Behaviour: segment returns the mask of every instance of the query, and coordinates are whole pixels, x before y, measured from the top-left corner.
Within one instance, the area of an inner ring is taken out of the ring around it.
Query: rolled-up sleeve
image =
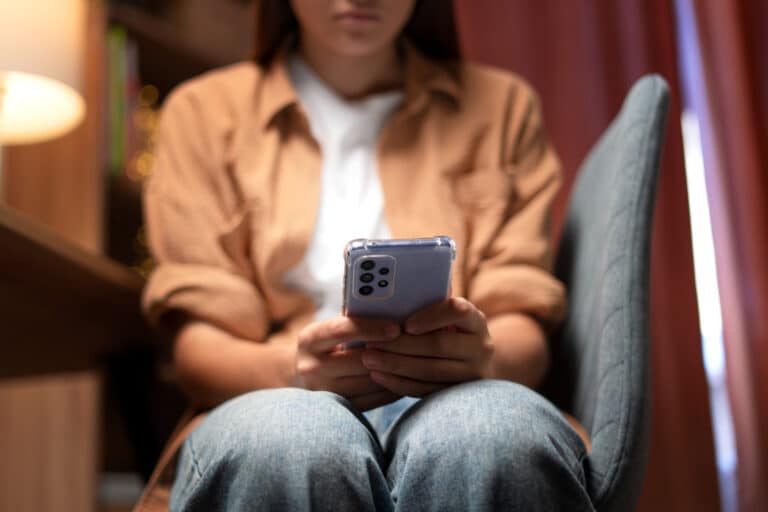
[[[152,324],[156,325],[167,311],[177,310],[221,328],[235,336],[256,341],[263,341],[268,325],[264,300],[254,283],[252,266],[248,256],[250,240],[250,220],[247,212],[237,210],[236,205],[227,204],[227,194],[222,190],[223,158],[223,144],[215,130],[209,110],[194,92],[183,88],[170,96],[163,109],[156,150],[153,174],[144,190],[144,205],[149,247],[157,264],[144,290],[142,304],[144,313]]]
[[[544,131],[538,99],[528,87],[521,85],[517,93],[516,108],[511,108],[506,120],[507,136],[503,166],[508,171],[511,182],[508,206],[468,288],[468,297],[489,317],[500,314],[514,312],[526,313],[538,319],[545,328],[551,329],[563,319],[566,305],[564,285],[552,275],[550,232],[551,206],[562,182],[560,163]]]

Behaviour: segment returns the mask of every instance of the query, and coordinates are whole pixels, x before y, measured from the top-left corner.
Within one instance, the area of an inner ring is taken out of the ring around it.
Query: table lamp
[[[40,142],[62,135],[72,129],[84,118],[85,102],[80,92],[82,88],[82,62],[84,53],[86,0],[0,0],[0,198],[2,194],[2,146]]]

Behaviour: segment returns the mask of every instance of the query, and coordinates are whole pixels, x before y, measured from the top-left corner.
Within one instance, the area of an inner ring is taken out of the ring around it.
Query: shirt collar
[[[404,110],[410,112],[416,111],[424,107],[429,97],[429,93],[442,93],[458,103],[460,97],[458,67],[450,61],[436,61],[425,56],[414,44],[407,40],[403,40],[402,49],[405,60]],[[264,128],[268,127],[285,111],[299,105],[298,96],[289,76],[287,68],[287,59],[295,44],[295,38],[289,38],[284,43],[264,72],[259,111],[259,125]]]
[[[428,93],[442,93],[458,104],[460,97],[460,78],[458,73],[459,67],[455,61],[437,61],[426,56],[409,40],[403,39],[403,49],[405,57],[405,82],[404,86],[406,101],[406,108],[418,109],[424,105],[424,101],[428,99]]]

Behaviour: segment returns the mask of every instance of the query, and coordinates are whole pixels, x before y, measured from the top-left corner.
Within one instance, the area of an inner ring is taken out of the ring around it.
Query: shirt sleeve
[[[197,319],[209,322],[235,336],[256,341],[264,340],[268,324],[265,303],[254,282],[249,254],[251,220],[247,212],[238,212],[222,188],[224,141],[216,133],[209,109],[192,91],[182,88],[170,96],[163,109],[155,155],[154,169],[144,193],[144,205],[149,247],[157,264],[145,288],[142,301],[143,311],[151,323],[156,325],[165,313],[172,310],[179,310]]]
[[[565,286],[551,274],[552,262],[550,236],[551,207],[562,180],[559,161],[544,130],[538,98],[529,87],[520,83],[514,108],[510,108],[505,120],[507,140],[503,142],[505,155],[502,159],[502,166],[508,174],[511,185],[505,210],[495,235],[489,243],[468,288],[468,298],[489,317],[500,314],[514,312],[525,313],[537,318],[547,330],[555,327],[563,318],[565,310]]]

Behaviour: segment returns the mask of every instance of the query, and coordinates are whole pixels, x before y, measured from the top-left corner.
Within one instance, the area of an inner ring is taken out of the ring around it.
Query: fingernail
[[[389,338],[393,338],[398,336],[400,332],[400,329],[398,325],[392,324],[393,325],[388,325],[385,329],[385,335]]]
[[[380,366],[382,361],[379,355],[373,352],[367,352],[363,354],[363,360],[364,364],[368,367],[372,367],[374,368]]]
[[[406,325],[406,330],[410,333],[414,334],[418,332],[418,322],[414,321],[409,321]]]

